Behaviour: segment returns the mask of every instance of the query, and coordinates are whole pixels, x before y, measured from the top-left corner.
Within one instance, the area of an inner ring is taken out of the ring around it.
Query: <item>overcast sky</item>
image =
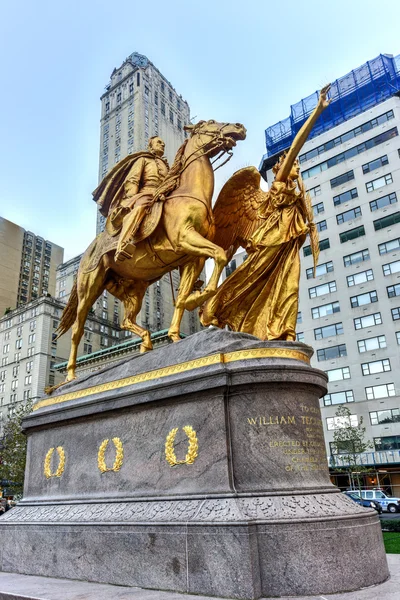
[[[400,4],[398,0],[374,2],[369,0],[274,2],[266,0],[220,0],[196,2],[175,0],[144,2],[130,1],[76,0],[6,2],[1,2],[0,35],[0,73],[3,81],[0,102],[0,215],[64,247],[66,260],[82,252],[95,235],[96,207],[90,195],[97,185],[99,141],[100,97],[114,67],[118,67],[133,50],[146,55],[190,104],[192,117],[244,123],[248,131],[247,139],[236,146],[234,159],[219,171],[219,186],[237,169],[247,165],[258,166],[264,150],[264,128],[289,116],[290,105],[381,53],[400,54]]]

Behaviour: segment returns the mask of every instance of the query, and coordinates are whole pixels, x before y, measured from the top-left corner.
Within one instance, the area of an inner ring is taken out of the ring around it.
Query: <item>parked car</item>
[[[393,513],[400,512],[400,498],[394,497],[389,496],[379,489],[372,490],[361,490],[360,494],[363,499],[368,500],[378,501],[381,505],[383,510]]]
[[[343,493],[355,502],[360,505],[369,508],[373,508],[379,513],[377,514],[381,514],[383,510],[381,505],[380,504],[380,503],[375,500],[366,500],[362,498],[359,494],[353,491],[345,491]]]

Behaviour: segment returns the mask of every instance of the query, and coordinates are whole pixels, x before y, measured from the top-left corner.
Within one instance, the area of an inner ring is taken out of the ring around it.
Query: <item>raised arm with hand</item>
[[[287,180],[293,165],[300,151],[307,139],[318,117],[325,110],[331,101],[326,98],[331,86],[332,85],[328,84],[321,89],[317,105],[309,117],[298,132],[274,180],[283,182]]]

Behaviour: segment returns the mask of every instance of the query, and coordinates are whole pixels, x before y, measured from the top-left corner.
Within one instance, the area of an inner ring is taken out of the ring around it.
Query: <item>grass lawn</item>
[[[383,532],[383,536],[386,553],[393,554],[400,554],[400,533],[396,532]]]

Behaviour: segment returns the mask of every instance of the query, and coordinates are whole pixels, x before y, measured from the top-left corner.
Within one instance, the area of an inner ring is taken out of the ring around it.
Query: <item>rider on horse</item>
[[[169,165],[163,156],[165,147],[163,140],[157,136],[149,139],[148,152],[141,152],[127,157],[112,170],[94,193],[103,215],[107,216],[106,229],[108,233],[114,236],[120,233],[115,258],[118,262],[132,257],[135,247],[133,243],[134,238],[146,213],[150,211],[153,201],[154,192],[165,178],[169,170]],[[121,185],[116,185],[116,181],[122,181]],[[110,186],[110,180],[114,180],[114,184]]]

